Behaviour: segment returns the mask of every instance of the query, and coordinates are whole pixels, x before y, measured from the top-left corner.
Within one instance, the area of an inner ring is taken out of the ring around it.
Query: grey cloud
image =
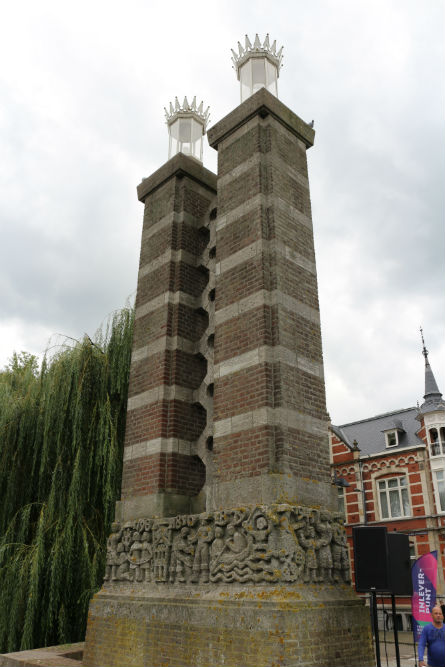
[[[194,13],[187,14],[183,3],[153,6],[137,1],[129,15],[114,3],[79,3],[74,14],[68,15],[60,3],[32,5],[23,20],[11,5],[10,40],[4,34],[10,68],[0,76],[0,94],[4,111],[0,127],[0,148],[8,163],[1,165],[0,226],[0,311],[2,323],[16,317],[29,326],[61,332],[77,337],[87,330],[90,335],[107,313],[119,307],[135,289],[143,206],[136,201],[135,186],[167,160],[167,136],[162,107],[177,95],[196,95],[211,106],[212,125],[239,103],[238,82],[231,68],[230,49],[248,31],[257,30],[284,44],[284,65],[279,82],[280,99],[307,121],[315,118],[316,142],[309,159],[329,408],[334,421],[344,421],[414,403],[421,391],[422,367],[417,328],[422,317],[440,386],[445,390],[445,378],[440,378],[445,322],[443,279],[444,272],[443,39],[443,5],[394,0],[279,2],[272,15],[266,2],[197,2]],[[216,170],[216,152],[206,147],[205,165]]]

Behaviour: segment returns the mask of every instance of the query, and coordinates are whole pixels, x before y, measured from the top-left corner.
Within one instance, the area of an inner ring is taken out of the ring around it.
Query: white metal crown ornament
[[[262,87],[264,87],[278,98],[278,92],[277,81],[283,58],[283,47],[281,47],[277,53],[276,46],[276,39],[270,46],[269,34],[267,34],[262,45],[258,35],[256,33],[253,45],[246,34],[245,39],[245,44],[244,48],[238,41],[238,55],[232,48],[232,62],[237,73],[237,77],[240,82],[240,87],[241,103]]]
[[[196,101],[196,95],[190,105],[186,96],[181,106],[176,96],[174,106],[170,101],[169,111],[164,107],[165,115],[169,133],[169,159],[180,152],[193,157],[202,162],[203,148],[203,137],[205,133],[209,119],[209,107],[204,111],[202,101],[198,107]]]

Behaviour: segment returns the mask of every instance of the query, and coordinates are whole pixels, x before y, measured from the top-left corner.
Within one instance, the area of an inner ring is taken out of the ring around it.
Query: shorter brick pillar
[[[117,506],[116,517],[124,521],[143,515],[167,516],[190,511],[199,511],[204,508],[204,497],[201,491],[206,479],[206,468],[196,446],[207,425],[207,412],[200,397],[208,363],[202,352],[202,339],[207,337],[209,316],[202,304],[209,286],[209,271],[202,259],[210,240],[209,219],[215,195],[216,176],[193,159],[179,153],[138,187],[138,197],[145,205],[136,303],[135,326],[129,388],[121,500]]]

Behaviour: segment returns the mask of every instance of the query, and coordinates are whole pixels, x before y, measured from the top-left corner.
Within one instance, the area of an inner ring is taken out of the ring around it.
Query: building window
[[[437,488],[437,495],[438,493],[440,511],[443,512],[445,511],[445,474],[443,470],[436,470],[435,473]]]
[[[409,500],[406,477],[402,476],[380,480],[378,483],[381,519],[395,518],[410,515],[410,511]]]
[[[431,456],[437,456],[442,455],[445,451],[445,427],[436,428],[434,427],[429,429],[428,434],[429,434],[430,448]]]
[[[344,515],[345,515],[345,489],[342,487],[337,487],[337,496],[338,508],[338,512]]]
[[[398,445],[398,434],[396,430],[392,430],[394,431],[389,431],[385,433],[386,441],[386,446],[389,447],[393,447]]]

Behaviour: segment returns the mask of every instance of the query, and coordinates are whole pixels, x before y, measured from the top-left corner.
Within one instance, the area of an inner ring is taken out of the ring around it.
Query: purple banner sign
[[[413,627],[414,641],[417,643],[425,625],[432,622],[431,614],[431,610],[434,606],[436,601],[437,571],[437,550],[419,557],[412,568],[412,581],[413,585],[412,606]]]

